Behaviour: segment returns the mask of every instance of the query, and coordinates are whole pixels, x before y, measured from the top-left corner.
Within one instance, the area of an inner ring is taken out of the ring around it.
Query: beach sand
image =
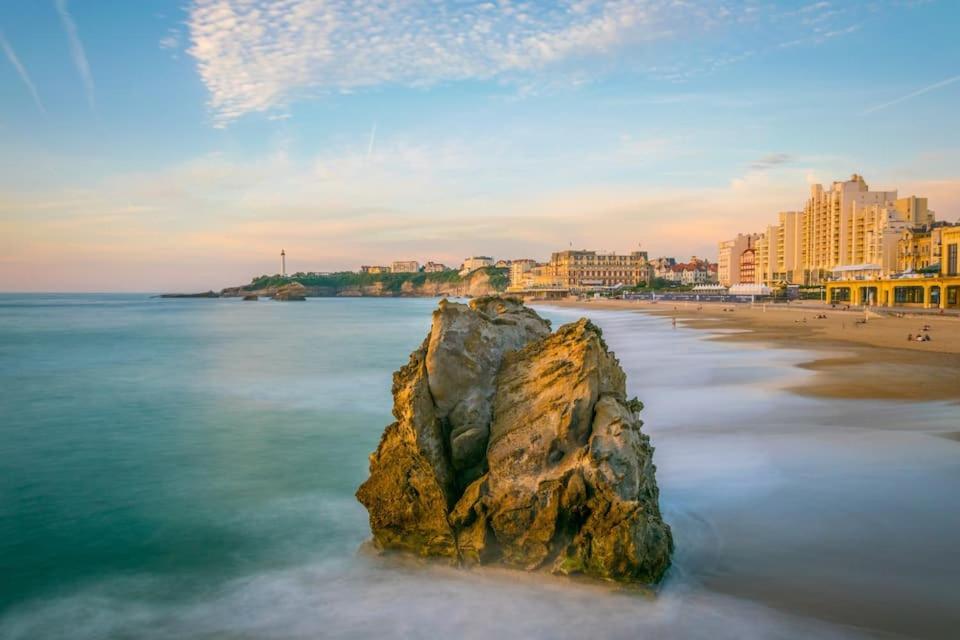
[[[960,318],[948,316],[870,316],[864,324],[864,311],[833,309],[829,306],[770,304],[753,306],[741,304],[631,301],[595,299],[547,301],[530,303],[585,309],[628,310],[675,318],[678,326],[717,331],[712,339],[733,342],[759,342],[775,347],[803,348],[814,352],[816,357],[800,365],[819,374],[794,391],[802,394],[838,398],[960,401]],[[926,326],[930,342],[907,341],[908,335],[916,336]]]

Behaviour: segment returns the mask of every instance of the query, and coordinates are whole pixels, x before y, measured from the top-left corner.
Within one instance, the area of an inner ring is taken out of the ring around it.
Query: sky
[[[368,1],[334,0],[3,0],[0,4],[0,291],[192,291],[241,284],[260,274],[277,273],[281,247],[290,271],[346,270],[403,259],[458,264],[469,255],[546,260],[552,251],[574,248],[715,259],[719,240],[775,222],[777,211],[802,209],[811,183],[829,183],[859,172],[873,188],[927,197],[939,220],[960,219],[960,3],[953,0],[744,0]]]

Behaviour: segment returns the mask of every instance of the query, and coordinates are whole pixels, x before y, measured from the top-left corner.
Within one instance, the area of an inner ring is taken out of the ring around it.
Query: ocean
[[[675,563],[657,596],[605,585],[495,569],[465,570],[361,552],[369,533],[365,512],[352,495],[366,476],[368,456],[391,418],[390,376],[423,340],[436,299],[312,299],[299,303],[158,299],[143,295],[3,295],[0,305],[0,638],[437,638],[765,638],[954,637],[959,626],[960,442],[943,435],[958,431],[956,404],[813,399],[790,391],[812,373],[797,366],[813,356],[808,352],[710,340],[710,332],[672,327],[669,320],[623,311],[589,311],[627,372],[629,391],[645,402],[644,427],[654,443],[663,512],[675,530]],[[540,311],[557,324],[576,319],[583,311],[545,307]]]

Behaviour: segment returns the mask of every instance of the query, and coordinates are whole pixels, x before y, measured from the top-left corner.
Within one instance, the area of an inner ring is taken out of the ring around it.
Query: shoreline
[[[728,303],[659,302],[620,300],[552,300],[527,302],[534,306],[551,306],[589,310],[630,311],[674,319],[679,327],[703,330],[711,334],[708,339],[725,342],[759,344],[777,348],[800,348],[812,351],[815,357],[797,366],[817,373],[808,382],[789,389],[798,394],[824,398],[914,401],[948,401],[960,403],[960,318],[949,316],[870,316],[864,324],[865,313],[861,310],[834,309],[829,306],[748,305]],[[930,342],[907,341],[907,335],[916,335],[929,326]]]

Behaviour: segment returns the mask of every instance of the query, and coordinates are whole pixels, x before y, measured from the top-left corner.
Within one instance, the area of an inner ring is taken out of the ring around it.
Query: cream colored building
[[[941,227],[941,260],[938,274],[911,274],[894,278],[884,277],[869,278],[853,275],[826,283],[826,298],[831,302],[857,305],[900,306],[913,306],[927,308],[954,309],[960,310],[960,226]]]
[[[747,249],[753,249],[756,242],[761,239],[761,234],[738,234],[735,239],[719,242],[718,261],[718,283],[727,287],[743,282],[740,271],[741,259]],[[753,284],[753,275],[747,283]]]
[[[466,275],[478,269],[493,266],[495,261],[491,257],[483,256],[473,256],[475,257],[470,257],[464,260],[460,273],[462,275]]]
[[[818,184],[810,186],[810,195],[802,211],[779,213],[777,224],[767,226],[762,234],[740,235],[719,245],[719,281],[726,287],[750,280],[757,284],[773,286],[782,282],[790,284],[817,284],[836,277],[837,270],[879,274],[884,277],[901,271],[913,253],[924,251],[922,243],[912,247],[904,236],[912,229],[930,228],[935,219],[926,198],[913,196],[898,199],[897,191],[871,191],[862,176],[854,174],[848,181],[835,181],[828,189]],[[752,241],[755,254],[744,262],[744,252]],[[748,273],[740,274],[742,263]]]
[[[884,276],[897,271],[898,243],[905,229],[931,224],[935,216],[927,207],[927,199],[915,197],[897,198],[897,191],[871,191],[862,176],[855,174],[849,180],[834,182],[828,190],[819,184],[811,185],[810,196],[804,208],[802,258],[806,284],[818,283],[828,279],[835,268],[862,265],[876,265]]]
[[[419,271],[419,263],[416,261],[393,261],[391,268],[391,272],[396,273],[415,273]]]
[[[553,253],[548,266],[555,278],[564,285],[574,290],[583,290],[596,288],[621,286],[634,286],[647,281],[649,268],[647,251],[636,251],[629,254],[600,253],[584,250],[568,250]]]
[[[755,244],[756,256],[754,283],[771,286],[781,283],[796,284],[803,279],[802,245],[802,228],[803,214],[799,212],[780,212],[778,216],[778,224],[768,226]]]
[[[387,266],[375,265],[363,265],[360,269],[360,273],[376,274],[387,273],[391,273],[391,267]]]
[[[897,271],[901,273],[906,272],[914,272],[930,268],[941,263],[943,258],[942,248],[943,244],[943,232],[954,228],[944,223],[937,223],[932,226],[906,229],[902,234],[898,242],[897,261]]]
[[[532,269],[537,266],[536,261],[531,259],[516,259],[511,262],[510,269],[510,286],[522,287],[526,285],[532,276],[529,275]]]

